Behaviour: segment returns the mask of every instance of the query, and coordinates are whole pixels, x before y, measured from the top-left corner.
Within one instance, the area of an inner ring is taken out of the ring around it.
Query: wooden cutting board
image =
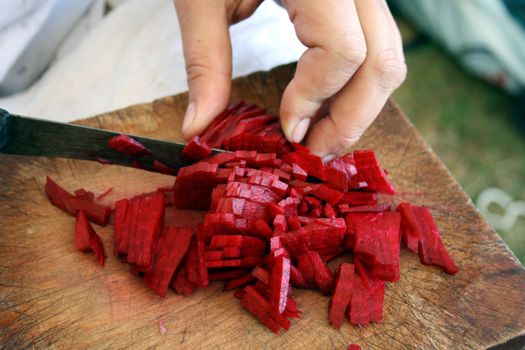
[[[95,227],[102,237],[108,253],[107,265],[101,269],[92,255],[76,252],[74,242],[74,219],[51,205],[42,191],[47,174],[71,191],[83,186],[97,194],[113,186],[114,191],[103,200],[109,203],[119,198],[173,184],[173,178],[137,170],[80,161],[0,156],[0,341],[5,348],[48,347],[67,349],[86,348],[300,348],[344,349],[350,343],[358,343],[365,349],[479,349],[503,344],[502,348],[521,348],[525,342],[525,271],[501,239],[481,216],[446,168],[394,103],[389,102],[357,147],[376,149],[382,164],[400,193],[394,201],[406,200],[431,207],[445,244],[461,271],[455,276],[446,275],[437,268],[421,266],[418,257],[403,249],[401,256],[401,281],[387,286],[384,322],[360,328],[344,324],[340,331],[330,327],[327,318],[328,298],[312,291],[296,290],[295,295],[303,314],[302,319],[292,322],[291,330],[279,336],[274,335],[244,310],[230,292],[223,293],[221,284],[215,283],[187,298],[170,293],[166,298],[160,298],[129,272],[128,266],[111,255],[112,227]],[[183,94],[82,120],[77,123],[113,130],[164,139],[179,139],[187,95]],[[281,93],[293,74],[294,66],[283,66],[266,73],[258,73],[236,80],[233,85],[233,100],[245,99],[277,112]],[[179,212],[169,218],[172,224],[181,224],[201,218],[200,212]],[[164,335],[159,332],[161,319],[167,329]]]

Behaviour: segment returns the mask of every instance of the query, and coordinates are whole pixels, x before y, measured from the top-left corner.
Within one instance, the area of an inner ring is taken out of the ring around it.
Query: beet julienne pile
[[[300,318],[301,313],[293,296],[293,288],[314,289],[331,296],[328,308],[328,319],[335,328],[339,328],[346,317],[352,325],[361,325],[382,321],[384,293],[387,282],[396,282],[400,279],[399,258],[401,244],[419,255],[422,264],[440,266],[446,273],[455,274],[458,270],[445,249],[429,212],[426,208],[403,203],[394,208],[378,201],[377,193],[394,194],[395,190],[371,150],[358,150],[326,164],[301,145],[287,143],[280,130],[277,117],[266,114],[262,108],[242,102],[221,113],[200,137],[193,138],[183,151],[183,157],[196,163],[179,170],[174,187],[116,201],[114,208],[114,254],[130,263],[132,272],[142,277],[147,285],[160,296],[166,296],[169,286],[182,295],[190,295],[197,288],[204,288],[212,281],[225,281],[224,290],[236,290],[234,294],[244,308],[275,333],[290,328],[290,318]],[[101,240],[90,225],[89,220],[102,225],[107,223],[112,208],[97,204],[92,193],[82,189],[70,194],[48,178],[45,191],[52,203],[77,218],[76,229],[76,246],[81,251],[93,250],[102,266],[105,256]],[[196,227],[163,227],[165,208],[173,205],[180,209],[207,209],[204,222]],[[149,153],[141,144],[127,136],[121,135],[109,140],[109,146],[131,157],[139,157]],[[348,259],[333,272],[326,263],[333,258],[350,252]],[[211,147],[237,151],[211,156]]]

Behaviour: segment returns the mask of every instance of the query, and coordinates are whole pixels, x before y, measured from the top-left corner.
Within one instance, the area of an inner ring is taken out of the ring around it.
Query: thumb
[[[187,139],[202,132],[218,114],[226,108],[230,97],[231,87],[232,57],[228,18],[226,7],[223,1],[211,1],[175,0],[175,6],[177,11],[182,37],[189,91],[189,102],[182,128],[183,137]]]

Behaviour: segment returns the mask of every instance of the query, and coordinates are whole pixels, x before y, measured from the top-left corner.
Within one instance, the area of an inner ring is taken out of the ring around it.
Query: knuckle
[[[387,49],[380,52],[371,62],[373,70],[377,78],[377,82],[379,86],[386,90],[394,90],[400,86],[406,78],[407,70],[406,64],[403,58],[403,55],[398,53],[396,49]]]
[[[332,139],[337,134],[336,140],[337,138],[338,148],[343,149],[351,146],[357,142],[360,138],[366,129],[366,127],[361,125],[342,125],[333,119],[332,115],[329,115],[328,118],[331,128],[331,132],[328,133]]]
[[[353,128],[351,129],[345,130],[342,132],[341,139],[341,144],[343,148],[346,148],[351,146],[357,142],[360,138],[364,132],[364,129],[360,128]]]
[[[356,37],[345,38],[337,50],[334,51],[336,55],[348,65],[355,68],[361,66],[364,62],[367,56],[367,46],[364,38]]]
[[[186,66],[187,78],[188,81],[193,81],[201,79],[205,77],[210,70],[207,66],[196,62],[191,62],[193,63],[190,63]]]
[[[214,75],[222,75],[226,76],[228,74],[217,69],[214,64],[205,58],[198,56],[188,57],[186,67],[187,79],[189,82],[208,78]]]

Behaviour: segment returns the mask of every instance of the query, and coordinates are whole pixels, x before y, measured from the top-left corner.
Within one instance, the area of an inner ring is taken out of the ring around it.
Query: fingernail
[[[188,106],[186,112],[183,122],[182,126],[182,130],[183,134],[185,134],[194,122],[196,113],[196,107],[195,102],[191,102]]]
[[[325,155],[322,159],[324,163],[330,162],[331,161],[335,159],[336,157],[336,155],[334,154],[329,154]]]
[[[310,123],[310,119],[308,118],[304,118],[297,124],[292,134],[293,140],[294,142],[299,143],[302,141],[306,134]]]

